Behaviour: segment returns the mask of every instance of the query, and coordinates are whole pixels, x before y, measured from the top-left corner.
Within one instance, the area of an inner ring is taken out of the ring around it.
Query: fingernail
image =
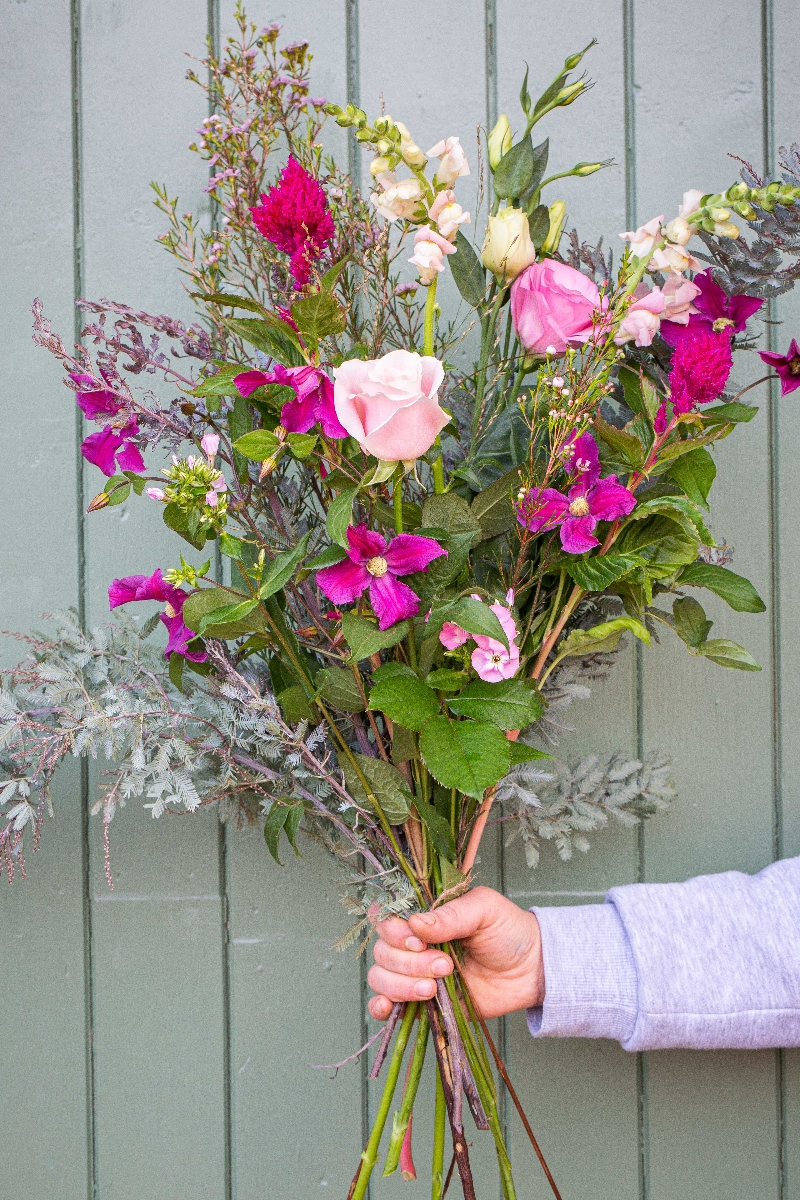
[[[434,925],[436,922],[436,918],[435,914],[427,912],[423,912],[414,915],[419,919],[428,925]]]
[[[431,969],[434,976],[444,976],[450,973],[450,963],[448,959],[444,958],[440,958],[433,962]]]
[[[421,980],[415,984],[414,991],[416,995],[422,998],[428,999],[432,998],[436,990],[436,984],[429,980]]]
[[[409,936],[405,941],[405,947],[409,950],[418,952],[425,949],[425,944],[418,938],[414,936]]]

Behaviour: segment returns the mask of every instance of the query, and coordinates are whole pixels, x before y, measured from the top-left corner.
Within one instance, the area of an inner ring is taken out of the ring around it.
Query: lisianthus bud
[[[87,513],[98,511],[106,507],[110,502],[110,496],[104,491],[94,497],[87,509]]]
[[[503,157],[512,146],[512,134],[509,120],[506,114],[502,113],[488,137],[488,154],[490,166],[493,172]]]
[[[527,214],[524,210],[517,208],[505,208],[489,218],[481,255],[482,263],[504,285],[508,284],[536,259],[536,250],[530,236]]]
[[[558,247],[566,217],[566,204],[561,200],[554,202],[549,208],[550,225],[548,234],[541,248],[542,257],[552,254]]]
[[[370,173],[374,179],[382,174],[387,173],[391,170],[391,160],[386,156],[380,155],[373,159],[369,167]]]
[[[586,177],[602,169],[606,164],[602,162],[592,163],[587,163],[581,162],[576,165],[572,173],[579,177]]]
[[[691,238],[693,233],[693,229],[685,218],[679,216],[668,223],[665,227],[664,232],[668,242],[681,246],[686,245]]]

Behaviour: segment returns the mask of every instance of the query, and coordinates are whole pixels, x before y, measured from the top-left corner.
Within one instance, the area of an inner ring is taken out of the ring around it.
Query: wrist
[[[528,997],[522,1008],[541,1007],[545,998],[545,979],[541,932],[537,917],[532,911],[525,914],[529,921],[529,930],[530,946],[528,960],[529,977],[527,981],[528,985]]]

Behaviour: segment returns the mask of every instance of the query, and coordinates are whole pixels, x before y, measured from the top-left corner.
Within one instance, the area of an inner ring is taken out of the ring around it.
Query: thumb
[[[431,944],[469,937],[490,924],[494,918],[493,902],[497,895],[489,888],[478,887],[460,897],[446,903],[432,911],[413,914],[408,918],[411,929],[421,939]]]

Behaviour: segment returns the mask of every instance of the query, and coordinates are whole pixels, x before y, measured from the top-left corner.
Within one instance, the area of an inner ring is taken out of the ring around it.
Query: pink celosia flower
[[[165,658],[174,652],[195,662],[204,662],[207,657],[206,652],[190,652],[187,646],[197,635],[183,624],[182,609],[188,594],[164,580],[161,570],[157,569],[152,576],[136,575],[114,580],[108,589],[110,609],[124,604],[146,600],[158,600],[166,605],[159,618],[168,631],[168,641],[165,650]]]
[[[70,373],[69,378],[79,387],[75,394],[77,404],[88,419],[94,419],[103,415],[116,415],[124,406],[122,401],[109,389],[97,388],[93,379],[90,375]]]
[[[591,337],[594,329],[593,316],[601,310],[601,300],[598,288],[587,276],[567,265],[548,258],[525,269],[515,280],[511,289],[511,307],[513,324],[526,353],[539,355],[564,353],[568,345],[584,343]]]
[[[334,396],[336,415],[346,430],[367,452],[384,461],[411,461],[426,453],[448,421],[448,415],[438,404],[437,393],[445,375],[441,362],[432,356],[423,356],[404,350],[394,350],[375,360],[347,360],[334,370]]]
[[[724,390],[732,367],[731,339],[733,331],[729,326],[719,332],[699,327],[681,340],[673,355],[669,378],[672,405],[675,416],[687,413],[696,406],[709,403],[718,398]]]
[[[139,434],[138,424],[135,418],[118,431],[108,426],[86,437],[81,446],[81,453],[87,460],[97,466],[108,477],[114,476],[117,465],[122,471],[144,472],[145,464],[139,449],[131,439]]]
[[[793,338],[785,355],[765,351],[760,353],[761,359],[767,364],[775,369],[781,381],[781,394],[786,395],[800,387],[800,347],[795,339]]]
[[[627,311],[614,340],[617,345],[624,345],[633,339],[638,347],[651,346],[653,336],[659,331],[660,315],[665,309],[666,299],[660,288],[654,286],[652,290],[640,284],[635,293],[636,298]]]
[[[368,588],[370,601],[381,631],[418,613],[420,600],[409,586],[398,581],[397,577],[426,570],[431,561],[447,553],[434,539],[409,534],[399,534],[388,544],[381,534],[369,530],[365,524],[347,528],[348,557],[340,563],[317,571],[317,583],[325,595],[337,605],[352,603]]]
[[[270,373],[255,369],[236,376],[233,381],[242,396],[248,397],[257,388],[266,384],[275,383],[290,387],[295,391],[296,399],[283,405],[281,412],[281,424],[289,433],[307,433],[317,421],[321,426],[326,437],[333,438],[343,438],[347,436],[347,431],[338,419],[334,405],[333,386],[326,373],[313,366],[289,367],[276,363]]]
[[[552,488],[531,488],[516,508],[517,521],[536,534],[560,526],[560,538],[563,549],[569,553],[584,553],[600,543],[594,533],[598,522],[615,520],[630,513],[636,505],[635,495],[618,482],[615,473],[600,480],[599,457],[595,441],[588,432],[574,439],[572,447],[573,477],[575,481],[566,496]]]
[[[661,225],[664,219],[664,214],[661,214],[634,231],[629,231],[619,234],[620,238],[630,241],[632,255],[637,258],[650,258],[656,242],[660,240]]]
[[[693,284],[698,290],[694,301],[695,311],[687,323],[674,323],[666,319],[662,322],[661,335],[668,344],[675,346],[690,332],[700,329],[722,332],[726,329],[742,333],[749,318],[763,306],[764,300],[760,298],[739,294],[728,297],[722,288],[714,282],[710,268],[694,277]]]
[[[336,232],[323,187],[291,156],[276,186],[261,196],[261,205],[251,207],[253,222],[260,233],[290,257],[290,267],[296,286],[301,287],[308,283],[311,265],[322,253]]]
[[[424,226],[415,233],[414,254],[408,261],[418,267],[421,282],[425,285],[429,285],[437,273],[444,272],[444,257],[456,252],[456,248],[445,238],[428,226]]]

